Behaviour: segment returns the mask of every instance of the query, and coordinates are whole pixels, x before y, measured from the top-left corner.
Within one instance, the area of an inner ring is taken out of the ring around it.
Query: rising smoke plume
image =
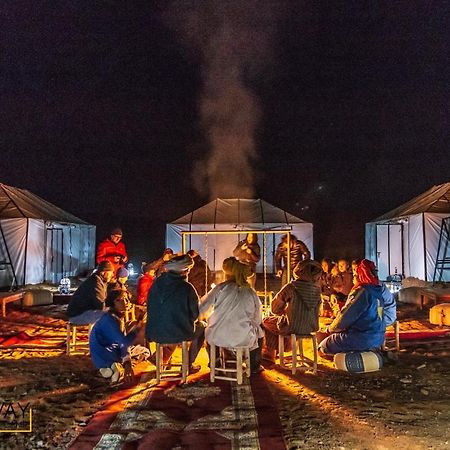
[[[193,1],[182,0],[171,3],[169,20],[197,52],[201,67],[202,87],[199,103],[199,117],[209,148],[203,159],[195,164],[194,181],[200,193],[205,194],[205,186],[211,199],[218,197],[229,198],[252,198],[255,193],[255,163],[257,159],[257,150],[255,144],[255,136],[261,116],[260,104],[251,87],[252,82],[260,75],[270,56],[272,33],[275,24],[273,2],[250,0],[231,0]]]

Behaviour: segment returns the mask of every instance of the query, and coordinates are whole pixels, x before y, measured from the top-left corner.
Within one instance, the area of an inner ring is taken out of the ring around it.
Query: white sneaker
[[[100,370],[99,368],[100,375],[104,378],[110,378],[113,374],[113,372],[111,368],[101,368]]]

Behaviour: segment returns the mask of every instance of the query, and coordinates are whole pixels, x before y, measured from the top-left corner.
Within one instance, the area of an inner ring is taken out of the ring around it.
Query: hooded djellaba
[[[192,340],[194,333],[194,323],[199,315],[198,302],[198,297],[194,287],[185,280],[193,264],[192,258],[187,255],[181,255],[173,258],[165,263],[165,271],[154,282],[148,294],[147,303],[147,313],[146,338],[150,341],[165,343],[175,343]]]
[[[322,271],[321,264],[314,260],[306,260],[298,262],[293,271],[294,280],[283,287],[274,298],[271,305],[271,310],[274,316],[270,316],[264,320],[263,325],[266,332],[266,348],[270,351],[275,351],[278,347],[278,335],[288,336],[293,333],[298,334],[307,334],[319,330],[319,309],[321,301],[320,292],[320,278]],[[291,346],[286,338],[285,347],[287,349]]]

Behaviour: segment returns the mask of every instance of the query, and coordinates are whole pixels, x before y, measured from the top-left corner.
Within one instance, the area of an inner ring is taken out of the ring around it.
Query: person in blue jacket
[[[385,295],[377,277],[375,265],[371,260],[363,259],[357,268],[356,283],[350,293],[347,301],[341,311],[327,330],[331,334],[320,343],[319,350],[324,354],[333,354],[354,351],[367,351],[381,348],[385,338],[386,322],[393,318],[386,318],[384,311],[386,301],[383,295]]]
[[[113,290],[108,295],[104,304],[110,309],[94,324],[89,337],[89,344],[91,357],[94,364],[99,370],[101,375],[105,378],[110,378],[113,383],[119,381],[123,378],[127,381],[131,381],[133,377],[133,372],[130,353],[130,348],[137,338],[140,329],[139,325],[126,335],[121,329],[121,319],[124,317],[127,305],[125,292],[121,290]]]

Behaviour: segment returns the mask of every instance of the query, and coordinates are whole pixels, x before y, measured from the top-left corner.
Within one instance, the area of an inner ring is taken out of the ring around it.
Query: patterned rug
[[[164,450],[186,448],[199,449],[253,449],[272,450],[285,449],[278,413],[265,379],[263,375],[253,377],[240,386],[235,383],[221,381],[211,384],[208,380],[209,374],[204,374],[188,384],[179,386],[174,383],[166,382],[155,387],[154,380],[142,383],[132,390],[118,392],[110,399],[105,409],[97,413],[70,448],[76,450],[99,449],[110,450],[153,449]]]

